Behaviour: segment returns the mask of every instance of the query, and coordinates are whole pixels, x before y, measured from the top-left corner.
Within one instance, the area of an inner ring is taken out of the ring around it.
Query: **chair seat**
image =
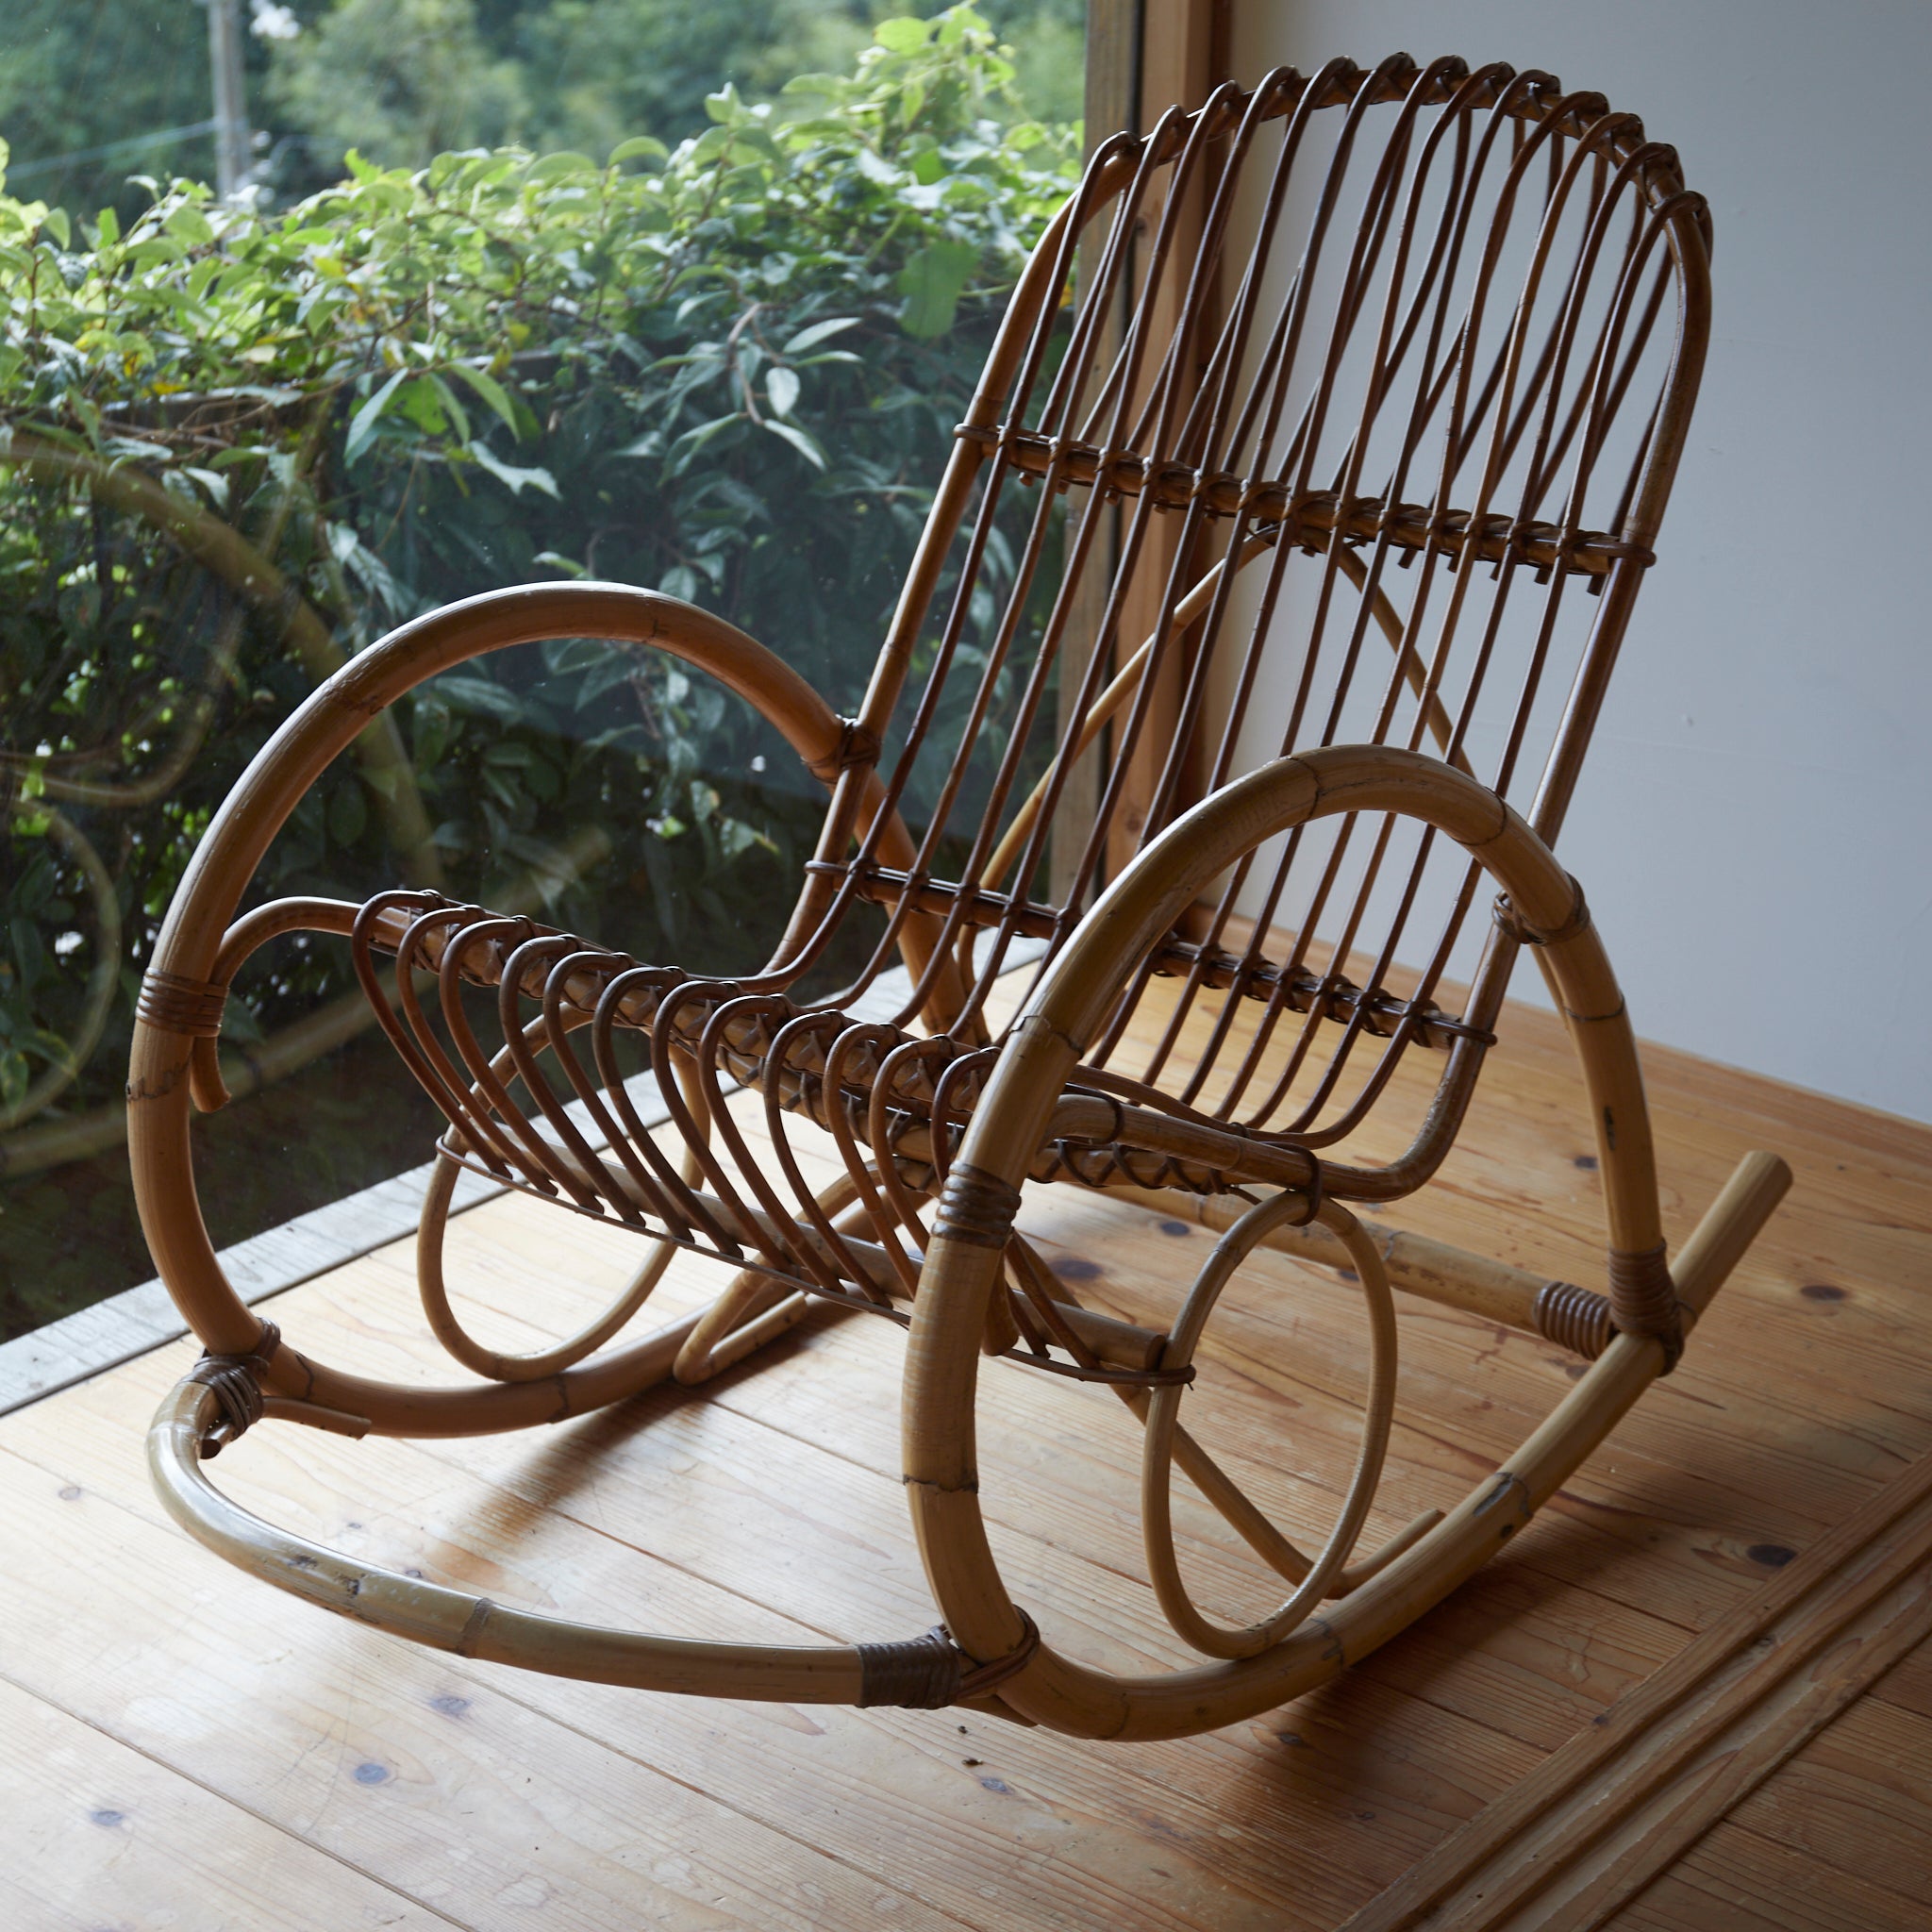
[[[918,1255],[929,1239],[920,1213],[939,1193],[997,1058],[997,1045],[973,1046],[728,980],[651,966],[537,922],[418,891],[395,891],[364,903],[353,935],[358,974],[392,1043],[450,1124],[439,1146],[444,1158],[522,1190],[810,1289],[824,1289],[826,1266],[866,1297],[894,1285],[873,1240],[827,1239],[823,1192],[808,1186],[790,1134],[801,1119],[828,1136],[855,1189]],[[1253,1137],[1170,1102],[1152,1109],[1108,1089],[1125,1084],[1100,1071],[1068,1084],[1028,1170],[1036,1181],[1218,1194],[1250,1186],[1309,1191],[1319,1186],[1320,1163],[1284,1138]],[[611,1049],[617,1031],[647,1036],[663,1116],[648,1122]],[[725,1103],[740,1089],[761,1093],[779,1176],[732,1120]],[[496,992],[499,1044],[484,1047],[462,1008],[462,987]],[[383,991],[374,965],[378,952],[397,960],[395,1004]],[[433,972],[439,996],[431,1006],[418,990]],[[591,1029],[590,1064],[573,1040]],[[510,1091],[519,1078],[531,1100],[526,1107]]]

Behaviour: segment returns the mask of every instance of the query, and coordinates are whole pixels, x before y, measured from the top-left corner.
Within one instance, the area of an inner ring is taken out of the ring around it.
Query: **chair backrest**
[[[863,772],[854,774],[819,861],[827,891],[892,907],[889,944],[922,916],[941,941],[907,1011],[932,1007],[947,973],[963,1036],[1017,938],[1061,940],[1107,878],[1189,806],[1259,760],[1328,742],[1381,742],[1435,753],[1491,784],[1553,840],[1563,816],[1671,488],[1707,337],[1707,212],[1638,120],[1544,75],[1396,57],[1369,72],[1337,61],[1308,79],[1289,69],[1097,148],[1081,187],[1037,250],[980,385],[854,736],[918,841],[911,866],[881,864],[880,833],[851,841]],[[1407,821],[1328,819],[1252,856],[1176,932],[1153,966],[1171,985],[1131,987],[1096,1058],[1202,1111],[1327,1145],[1354,1131],[1413,1046],[1451,1050],[1418,1091],[1444,1145],[1441,1080],[1467,1095],[1517,950],[1491,927],[1467,857]]]

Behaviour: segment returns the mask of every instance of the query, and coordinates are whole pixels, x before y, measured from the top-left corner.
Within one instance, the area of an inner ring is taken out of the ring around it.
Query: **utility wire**
[[[73,163],[109,158],[214,132],[219,125],[214,118],[132,137],[45,158],[16,164],[9,162],[6,170],[6,178],[10,182],[25,176],[65,167]]]

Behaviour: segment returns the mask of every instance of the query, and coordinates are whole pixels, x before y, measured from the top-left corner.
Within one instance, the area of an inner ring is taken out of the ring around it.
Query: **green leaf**
[[[713,419],[682,433],[673,445],[673,450],[684,462],[720,433],[745,420],[741,412],[733,413]]]
[[[373,436],[377,424],[408,371],[400,369],[391,375],[378,390],[366,400],[352,418],[345,441],[343,458],[345,465],[353,465]]]
[[[731,150],[734,158],[741,158],[748,152],[774,161],[780,158],[778,148],[765,129],[754,124],[742,123],[733,125]]]
[[[649,136],[637,136],[622,142],[609,153],[608,163],[613,166],[634,158],[649,158],[662,161],[668,158],[670,152],[664,142]]]
[[[172,210],[165,223],[167,231],[191,247],[207,246],[214,241],[214,231],[205,216],[193,206],[185,204]]]
[[[804,431],[791,425],[779,422],[767,420],[763,425],[769,432],[779,437],[791,445],[815,467],[821,470],[825,469],[825,459],[817,443]]]
[[[448,373],[460,378],[475,391],[509,429],[514,438],[519,435],[518,417],[508,394],[493,376],[467,363],[458,362],[449,365]]]
[[[458,438],[466,442],[471,440],[473,433],[468,414],[454,392],[440,375],[432,375],[429,379],[440,402],[449,417],[453,418]]]
[[[208,492],[216,508],[225,512],[229,502],[229,485],[227,477],[213,470],[192,466],[184,466],[188,475],[199,482]]]
[[[927,22],[908,16],[898,16],[879,22],[874,28],[874,38],[877,44],[895,54],[907,56],[920,52],[926,44],[931,29]]]
[[[560,493],[551,471],[541,467],[519,468],[501,462],[483,442],[472,441],[467,446],[469,455],[483,469],[520,495],[525,488],[533,488],[559,501]]]
[[[775,364],[766,375],[766,388],[773,408],[781,416],[791,416],[799,393],[800,384],[798,376],[791,369]]]
[[[734,817],[720,815],[715,822],[722,857],[728,862],[757,846],[777,857],[778,848],[769,836],[747,823]]]
[[[575,175],[598,172],[595,164],[588,155],[571,151],[561,151],[545,156],[531,167],[526,178],[531,185],[548,185]]]
[[[979,250],[969,242],[941,238],[928,243],[909,259],[896,279],[897,287],[906,299],[901,309],[901,327],[917,340],[931,340],[945,334],[953,325],[958,301],[979,263]]]
[[[182,244],[173,237],[150,235],[128,248],[125,258],[129,265],[137,269],[145,269],[180,259],[184,252]]]
[[[429,436],[440,436],[449,427],[449,416],[442,398],[449,392],[434,376],[410,380],[403,386],[391,408]]]
[[[842,331],[859,325],[860,317],[833,317],[817,322],[797,332],[783,344],[780,353],[789,358],[797,356],[819,343]]]
[[[71,226],[66,209],[57,207],[47,208],[42,217],[41,225],[44,230],[54,238],[58,247],[65,251],[71,244]]]

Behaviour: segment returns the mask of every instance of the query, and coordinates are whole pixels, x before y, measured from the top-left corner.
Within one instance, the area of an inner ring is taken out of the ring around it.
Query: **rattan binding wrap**
[[[1609,1295],[1615,1327],[1621,1332],[1656,1338],[1664,1343],[1667,1358],[1666,1373],[1674,1366],[1682,1347],[1682,1308],[1667,1259],[1666,1244],[1661,1241],[1647,1249],[1631,1253],[1610,1250],[1607,1258]]]
[[[1541,946],[1560,944],[1574,939],[1590,926],[1591,916],[1581,885],[1571,875],[1570,882],[1574,893],[1569,916],[1554,928],[1542,929],[1531,925],[1521,917],[1506,893],[1497,895],[1492,908],[1493,923],[1505,935],[1520,943]]]
[[[263,1321],[261,1335],[254,1349],[243,1355],[203,1354],[183,1380],[206,1386],[213,1392],[222,1413],[216,1431],[210,1434],[203,1453],[210,1457],[261,1419],[266,1405],[260,1379],[279,1344],[280,1333],[275,1323]]]
[[[860,1706],[935,1709],[988,1695],[1025,1666],[1040,1645],[1040,1633],[1031,1616],[1020,1611],[1024,1633],[1021,1642],[1006,1656],[977,1665],[954,1643],[944,1624],[934,1626],[919,1639],[857,1645],[861,1666],[861,1690],[858,1701]]]
[[[1537,1328],[1545,1338],[1591,1361],[1601,1356],[1615,1332],[1610,1305],[1606,1297],[1576,1285],[1555,1280],[1546,1283],[1535,1300],[1534,1316]]]
[[[998,1175],[963,1162],[953,1165],[941,1198],[936,1233],[943,1238],[998,1250],[1006,1249],[1022,1198],[1020,1191]]]
[[[827,757],[807,760],[807,769],[827,786],[834,785],[847,770],[876,765],[883,750],[878,736],[855,720],[843,719],[838,745]]]
[[[1059,487],[1094,487],[1112,496],[1132,500],[1145,494],[1158,508],[1172,510],[1197,505],[1210,517],[1239,516],[1280,525],[1288,541],[1315,552],[1338,530],[1357,542],[1385,539],[1393,549],[1411,554],[1426,550],[1460,560],[1466,552],[1490,564],[1519,558],[1541,572],[1556,568],[1598,578],[1619,560],[1645,569],[1657,561],[1654,550],[1601,531],[1564,532],[1551,523],[1491,514],[1474,522],[1456,511],[1435,516],[1418,504],[1387,505],[1374,497],[1344,503],[1332,491],[1313,491],[1295,497],[1283,483],[1269,478],[1251,482],[1231,472],[1201,473],[1180,462],[1160,464],[1149,488],[1147,460],[1130,450],[1103,450],[1072,439],[1049,439],[1019,428],[1005,431],[961,423],[955,436],[1008,456],[1016,473],[1036,478],[1057,471]]]
[[[212,1038],[220,1035],[227,991],[225,986],[172,974],[150,967],[143,978],[137,1002],[137,1015],[150,1024],[166,1031],[194,1038]]]
[[[925,1709],[942,1708],[956,1701],[962,1674],[962,1655],[952,1642],[943,1626],[936,1626],[917,1639],[857,1645],[861,1665],[861,1688],[858,1702],[862,1707],[890,1707]]]

